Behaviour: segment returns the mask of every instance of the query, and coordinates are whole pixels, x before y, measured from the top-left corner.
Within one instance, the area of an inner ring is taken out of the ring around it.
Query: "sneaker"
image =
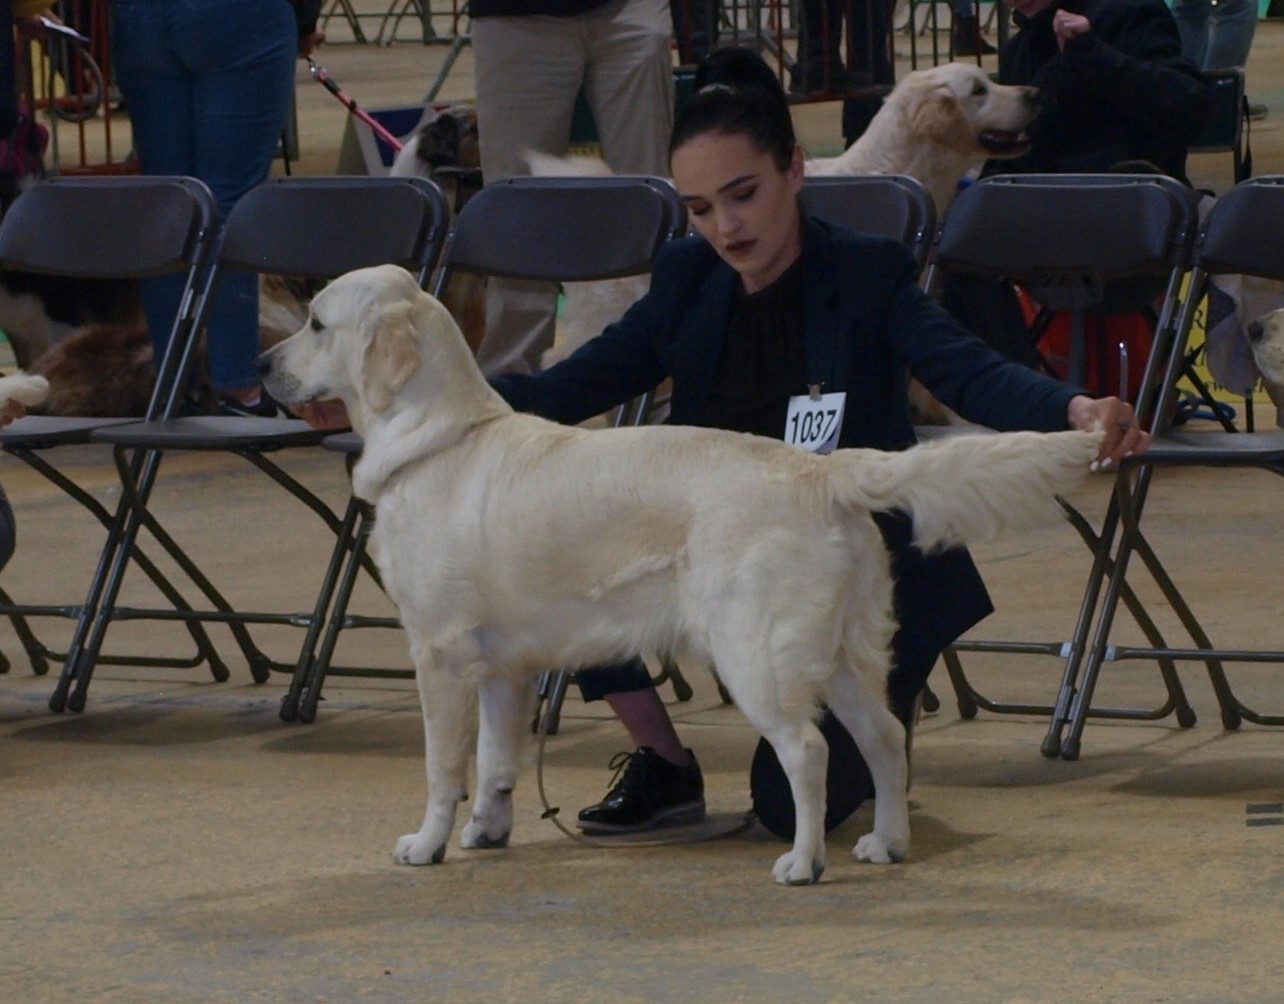
[[[706,815],[702,775],[693,753],[690,765],[680,766],[670,763],[650,747],[641,747],[632,753],[624,752],[615,755],[608,766],[617,771],[611,789],[604,800],[578,812],[578,827],[586,833],[628,833],[644,831],[660,826],[700,822]]]
[[[1267,106],[1261,103],[1251,102],[1248,105],[1248,117],[1250,121],[1259,121],[1265,119],[1268,114],[1268,110]]]
[[[255,403],[245,403],[234,397],[220,397],[217,406],[217,414],[224,416],[231,416],[269,418],[285,418],[290,417],[264,389]]]

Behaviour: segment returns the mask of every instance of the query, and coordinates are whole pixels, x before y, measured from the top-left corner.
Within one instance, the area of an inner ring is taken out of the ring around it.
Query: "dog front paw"
[[[446,849],[446,841],[433,841],[421,832],[402,836],[398,841],[394,853],[394,860],[400,864],[416,865],[439,864],[444,860]]]
[[[511,833],[510,829],[501,830],[497,835],[491,835],[485,824],[474,817],[465,825],[461,837],[461,846],[467,849],[493,849],[504,848],[508,846]]]
[[[807,885],[819,882],[825,867],[824,860],[818,860],[790,851],[777,859],[773,868],[773,877],[777,883],[795,886]]]
[[[853,850],[853,855],[859,861],[879,864],[898,863],[905,859],[908,849],[908,841],[904,839],[896,839],[886,840],[877,833],[870,833],[860,837]]]

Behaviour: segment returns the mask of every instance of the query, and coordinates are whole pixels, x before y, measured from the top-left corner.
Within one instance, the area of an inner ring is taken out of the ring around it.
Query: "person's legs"
[[[863,4],[856,0],[802,0],[802,25],[797,62],[791,73],[791,88],[796,92],[805,93],[842,90],[847,84],[847,76],[841,53],[844,15],[864,19]],[[854,59],[849,51],[849,61]]]
[[[1256,0],[1220,0],[1211,10],[1208,21],[1209,27],[1205,52],[1199,65],[1204,69],[1219,69],[1236,66],[1242,67],[1246,65],[1254,38],[1258,19],[1258,5]]]
[[[1211,0],[1172,0],[1172,12],[1179,31],[1182,55],[1194,62],[1197,67],[1204,68],[1210,28]]]
[[[619,768],[605,799],[580,811],[577,824],[588,832],[613,833],[635,832],[666,823],[699,821],[704,816],[703,779],[692,750],[683,747],[666,709],[641,659],[622,664],[581,671],[575,675],[585,701],[604,699],[626,727],[636,751],[612,758],[612,767]]]
[[[192,96],[195,127],[193,140],[194,174],[209,184],[224,219],[246,191],[267,179],[286,122],[293,90],[298,43],[294,18],[289,6],[273,0],[223,0],[219,3],[198,6],[185,18],[174,17],[173,30],[176,47],[195,74]],[[254,273],[226,273],[222,279],[207,323],[210,380],[217,393],[246,392],[256,397],[259,384],[255,362],[259,354],[258,279]]]
[[[716,0],[671,0],[670,7],[672,25],[681,64],[692,65],[697,63],[716,47],[718,30],[718,8]]]
[[[613,172],[668,175],[667,149],[674,118],[674,88],[665,0],[618,0],[584,17],[583,24],[589,60],[585,80],[586,93],[602,145],[603,156]]]
[[[855,6],[850,26],[848,58],[850,85],[860,93],[844,100],[842,111],[842,134],[847,146],[859,138],[881,106],[884,95],[879,91],[894,84],[895,77],[890,55],[890,22],[886,0],[867,0]]]
[[[977,14],[974,0],[953,0],[952,9],[953,19],[952,36],[954,55],[961,56],[993,55],[998,50],[981,35],[980,19]]]
[[[561,156],[568,150],[575,99],[585,72],[586,54],[576,19],[539,16],[483,17],[474,21],[471,33],[481,164],[487,184],[530,173],[522,155],[523,147]],[[504,372],[531,372],[538,369],[540,356],[553,342],[556,292],[549,284],[506,280],[490,280],[486,296],[486,333],[477,352],[478,363],[488,376]]]
[[[134,152],[144,173],[150,175],[194,175],[193,75],[175,55],[166,23],[164,0],[116,0],[110,7],[114,73],[129,110]],[[185,283],[182,276],[161,276],[140,283],[143,305],[157,360],[163,357]]]

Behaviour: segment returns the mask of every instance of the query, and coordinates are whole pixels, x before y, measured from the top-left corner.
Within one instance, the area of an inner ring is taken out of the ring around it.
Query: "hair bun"
[[[734,89],[757,89],[776,90],[780,88],[779,80],[776,74],[755,50],[742,47],[725,47],[712,52],[702,60],[697,68],[693,83],[694,90],[699,91],[714,85],[722,85]]]

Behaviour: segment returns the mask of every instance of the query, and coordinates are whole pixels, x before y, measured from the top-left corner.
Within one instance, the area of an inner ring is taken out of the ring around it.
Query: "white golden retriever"
[[[908,73],[891,91],[865,131],[847,150],[837,157],[809,159],[805,168],[809,175],[906,174],[921,182],[932,196],[939,215],[944,213],[954,196],[960,179],[992,157],[1017,157],[1029,150],[1024,131],[1037,114],[1037,88],[997,84],[976,64],[953,62]]]
[[[776,748],[794,793],[798,831],[792,848],[775,862],[774,877],[783,884],[812,884],[823,872],[826,744],[814,721],[821,703],[829,705],[854,736],[870,766],[877,792],[873,830],[854,846],[857,859],[879,863],[902,860],[909,846],[904,729],[886,707],[885,681],[894,622],[888,557],[870,512],[899,508],[913,513],[919,546],[930,548],[980,539],[1051,515],[1053,493],[1080,479],[1101,437],[1085,432],[960,436],[898,454],[852,449],[822,457],[760,437],[689,427],[649,427],[590,431],[516,413],[484,382],[450,313],[395,265],[348,272],[313,299],[309,324],[259,359],[264,383],[277,399],[293,406],[321,397],[342,397],[365,448],[352,474],[355,493],[377,506],[371,549],[409,637],[424,715],[429,796],[422,828],[396,842],[395,860],[411,864],[441,863],[467,786],[469,750],[480,703],[476,801],[461,838],[466,849],[506,846],[513,822],[512,796],[530,711],[531,681],[542,669],[602,664],[631,654],[679,648],[716,667],[743,714]]]

